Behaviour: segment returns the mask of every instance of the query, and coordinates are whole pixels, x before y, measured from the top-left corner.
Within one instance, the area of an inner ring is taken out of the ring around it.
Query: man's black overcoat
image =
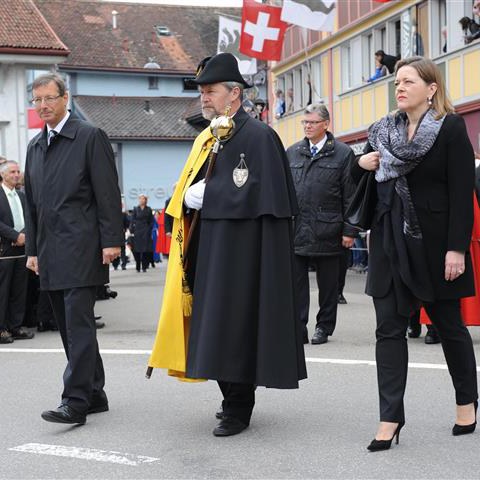
[[[193,297],[193,310],[191,319],[187,363],[187,376],[191,378],[203,378],[277,388],[297,388],[299,380],[306,377],[304,354],[294,292],[292,216],[297,213],[297,204],[289,166],[283,145],[274,131],[263,123],[251,118],[241,108],[234,117],[236,125],[235,134],[220,150],[213,175],[206,186],[201,218]],[[232,172],[241,162],[241,153],[248,169],[248,179],[242,187],[235,186]]]
[[[32,139],[28,147],[25,174],[25,188],[27,200],[26,231],[26,255],[38,257],[41,290],[58,290],[78,287],[102,285],[108,282],[108,266],[102,264],[102,248],[121,246],[123,242],[121,200],[113,152],[107,135],[101,130],[71,115],[57,136],[47,148],[46,128]]]

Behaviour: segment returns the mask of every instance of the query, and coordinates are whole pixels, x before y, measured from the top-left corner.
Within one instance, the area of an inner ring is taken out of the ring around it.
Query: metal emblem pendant
[[[235,185],[239,188],[243,187],[247,181],[249,175],[249,171],[247,166],[245,162],[245,154],[241,152],[240,157],[240,161],[236,168],[233,171],[233,181]]]

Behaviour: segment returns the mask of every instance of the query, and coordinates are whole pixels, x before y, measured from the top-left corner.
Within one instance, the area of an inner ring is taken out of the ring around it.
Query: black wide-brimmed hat
[[[243,78],[239,71],[237,59],[231,53],[220,53],[212,57],[207,57],[201,61],[197,68],[196,78],[192,81],[199,85],[210,84],[233,81],[243,84],[247,88],[252,87]]]

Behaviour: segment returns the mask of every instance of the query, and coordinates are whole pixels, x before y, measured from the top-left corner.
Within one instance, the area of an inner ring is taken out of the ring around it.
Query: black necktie
[[[54,140],[58,134],[58,132],[54,130],[50,130],[48,136],[48,145],[52,145],[51,144]]]

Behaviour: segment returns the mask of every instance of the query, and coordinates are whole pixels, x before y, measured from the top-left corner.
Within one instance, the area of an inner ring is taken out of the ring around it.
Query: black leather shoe
[[[71,407],[62,403],[56,410],[50,410],[42,412],[41,417],[45,420],[49,422],[69,424],[80,424],[82,425],[86,423],[86,417],[85,413],[81,413],[75,410]]]
[[[311,340],[311,343],[316,345],[321,344],[327,343],[328,341],[328,335],[320,328],[316,328],[315,332]]]
[[[430,329],[427,332],[427,333],[424,340],[425,344],[437,344],[441,342],[440,338],[436,330]]]
[[[104,322],[96,321],[95,320],[96,329],[101,329],[105,327],[105,323]]]
[[[31,332],[24,327],[18,327],[20,328],[11,331],[12,336],[14,340],[27,339],[31,339],[35,336],[33,332]]]
[[[421,334],[421,324],[413,324],[415,325],[410,325],[408,328],[408,337],[411,338],[419,338]]]
[[[343,294],[339,294],[338,297],[338,304],[347,304],[347,300],[345,298]]]
[[[249,426],[234,417],[230,416],[224,416],[221,420],[217,426],[213,431],[213,435],[222,437],[235,435],[240,433]]]
[[[0,333],[0,344],[9,344],[14,342],[13,335],[12,337],[11,333],[6,330],[1,330]]]
[[[224,414],[223,407],[221,404],[220,407],[215,414],[215,417],[220,420],[224,418]]]

